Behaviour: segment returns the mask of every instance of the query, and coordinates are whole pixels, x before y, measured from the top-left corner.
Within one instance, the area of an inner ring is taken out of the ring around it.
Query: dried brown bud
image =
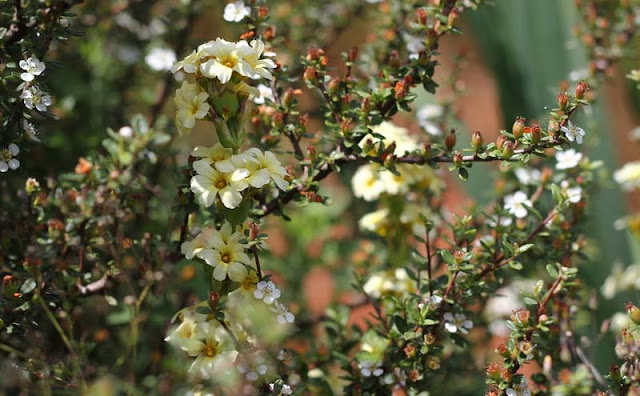
[[[398,53],[396,50],[392,50],[394,51],[391,51],[389,60],[388,62],[390,67],[394,69],[398,69],[400,66],[400,61]]]
[[[456,137],[455,130],[453,129],[452,128],[449,134],[445,139],[445,146],[448,151],[450,151],[455,147],[457,138]]]

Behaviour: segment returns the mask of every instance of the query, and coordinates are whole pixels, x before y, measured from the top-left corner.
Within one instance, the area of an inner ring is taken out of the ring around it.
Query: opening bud
[[[588,86],[584,81],[580,81],[576,86],[575,91],[575,97],[578,99],[583,99],[585,93],[587,89],[588,91]]]
[[[567,94],[565,93],[559,93],[557,96],[559,108],[563,110],[564,110],[567,108],[569,99]]]
[[[472,137],[471,141],[472,145],[476,150],[477,151],[481,149],[483,145],[483,139],[482,135],[480,131],[475,131],[472,136]]]
[[[510,141],[506,141],[503,146],[502,157],[502,158],[506,160],[512,157],[514,153],[514,143]]]

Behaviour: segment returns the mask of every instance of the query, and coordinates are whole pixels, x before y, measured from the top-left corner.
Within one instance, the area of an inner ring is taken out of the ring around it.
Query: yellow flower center
[[[227,264],[231,261],[230,255],[227,253],[226,253],[221,256],[221,261]]]
[[[217,348],[218,344],[216,343],[212,344],[208,344],[207,342],[207,344],[203,349],[203,353],[208,357],[212,357],[216,356],[218,352]]]
[[[219,189],[223,189],[227,184],[225,180],[224,179],[220,179],[215,183],[215,187]]]
[[[4,150],[0,150],[0,160],[5,161],[9,161],[12,157],[12,155],[8,149],[2,149]]]

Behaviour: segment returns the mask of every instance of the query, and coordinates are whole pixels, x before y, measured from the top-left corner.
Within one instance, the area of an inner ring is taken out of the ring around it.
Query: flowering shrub
[[[73,171],[20,179],[20,190],[1,183],[0,263],[2,267],[0,348],[9,358],[2,366],[17,379],[0,383],[9,393],[167,394],[463,394],[530,395],[636,394],[639,390],[640,308],[630,302],[622,316],[596,324],[604,338],[611,327],[618,333],[614,359],[591,352],[589,318],[597,304],[581,270],[593,252],[587,232],[595,210],[589,198],[603,183],[603,162],[591,158],[587,149],[598,136],[579,115],[590,112],[600,85],[613,64],[623,59],[637,27],[638,1],[577,1],[577,9],[586,23],[581,33],[592,62],[580,81],[559,91],[536,121],[518,117],[494,138],[482,131],[465,132],[451,98],[424,105],[421,97],[434,95],[439,86],[434,79],[446,37],[460,33],[460,17],[488,6],[479,0],[344,1],[324,5],[254,0],[229,2],[213,10],[237,32],[189,47],[189,32],[207,2],[154,2],[150,11],[139,5],[109,5],[115,21],[138,46],[120,47],[116,68],[138,57],[146,63],[142,72],[133,66],[119,73],[141,73],[136,85],[157,72],[160,83],[154,99],[132,93],[116,99],[135,102],[125,126],[108,130],[100,148],[79,158]],[[20,158],[37,159],[22,143],[36,151],[38,122],[82,111],[66,97],[60,111],[43,81],[56,64],[46,57],[51,41],[71,35],[69,1],[17,2],[0,5],[0,13],[9,27],[0,32],[3,82],[0,170],[19,180]],[[355,14],[366,11],[382,27],[368,42],[345,51],[337,63],[326,49]],[[478,168],[497,171],[499,180],[486,203],[454,208],[450,192],[456,183],[472,183]],[[311,310],[320,278],[302,278],[314,261],[339,282],[345,299]],[[617,266],[599,291],[608,300],[627,290],[638,290],[636,264],[623,269]],[[612,176],[626,191],[639,188],[638,163],[630,161]],[[113,62],[87,50],[94,66]],[[292,243],[278,254],[278,240],[285,232]],[[177,30],[147,12],[170,16]],[[89,25],[101,14],[99,9],[83,18]],[[455,82],[448,88],[456,98],[461,93]],[[633,215],[619,223],[633,227]],[[335,237],[322,240],[329,228]]]

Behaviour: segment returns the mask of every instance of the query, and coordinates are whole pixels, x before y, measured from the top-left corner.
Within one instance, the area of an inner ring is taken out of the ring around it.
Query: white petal
[[[10,169],[15,170],[19,168],[20,164],[19,160],[15,159],[11,159],[8,163]]]

